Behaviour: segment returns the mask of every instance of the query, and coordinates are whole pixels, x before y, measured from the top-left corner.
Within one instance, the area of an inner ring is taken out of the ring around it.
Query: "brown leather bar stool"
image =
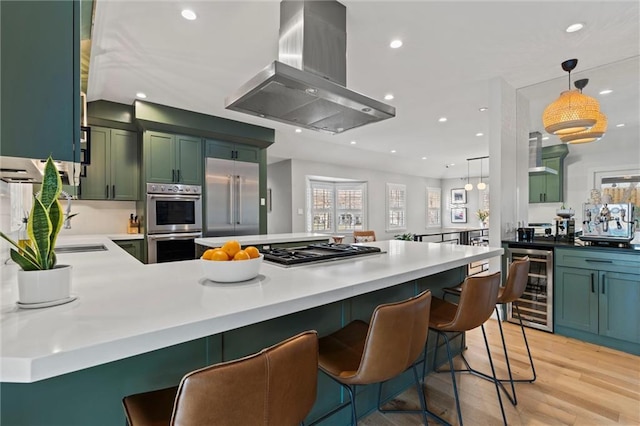
[[[352,413],[352,426],[357,424],[356,402],[355,398],[357,385],[380,384],[378,396],[378,408],[379,410],[382,383],[402,373],[410,367],[412,368],[421,405],[421,410],[408,410],[403,412],[421,412],[426,426],[428,415],[446,424],[444,420],[427,410],[426,402],[415,364],[425,346],[428,333],[428,324],[430,313],[431,294],[429,290],[405,301],[380,305],[374,311],[369,324],[359,320],[353,321],[341,329],[319,340],[319,367],[324,373],[347,389],[350,397],[349,402],[344,403],[314,422],[320,422],[351,403]]]
[[[128,424],[132,426],[146,425],[150,426],[169,425],[192,426],[213,425],[226,426],[249,425],[279,426],[300,424],[312,408],[316,398],[317,382],[318,339],[315,331],[307,331],[247,357],[206,367],[184,375],[179,386],[125,397],[123,403]]]
[[[517,397],[514,383],[522,382],[533,383],[537,377],[532,357],[518,305],[516,301],[521,297],[525,290],[528,282],[528,275],[530,263],[529,258],[527,257],[514,261],[510,264],[506,282],[504,287],[500,287],[495,311],[498,319],[498,323],[509,379],[498,379],[503,390],[513,405],[517,405]],[[533,377],[524,379],[514,379],[510,366],[509,358],[502,325],[500,319],[498,304],[506,304],[511,303],[517,315],[529,359]],[[485,378],[491,381],[491,377],[470,367],[463,355],[463,359],[467,367],[470,372]],[[460,286],[444,289],[444,292],[449,294],[460,295]],[[511,386],[511,395],[504,387],[501,382],[509,382]]]
[[[450,332],[459,333],[469,331],[481,326],[492,373],[491,380],[494,382],[503,420],[506,426],[507,421],[498,384],[486,334],[483,324],[491,315],[495,306],[500,285],[500,271],[490,275],[467,277],[461,286],[460,298],[458,305],[433,297],[431,303],[431,317],[429,323],[429,328],[437,333],[436,348],[436,356],[434,356],[434,371],[436,371],[437,350],[440,336],[444,338],[446,346],[456,406],[460,426],[463,423],[458,394],[449,337],[446,334]]]

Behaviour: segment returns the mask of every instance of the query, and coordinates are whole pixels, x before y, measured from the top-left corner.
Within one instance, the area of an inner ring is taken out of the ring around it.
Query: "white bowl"
[[[236,282],[249,280],[256,277],[259,274],[260,266],[265,255],[261,255],[257,258],[239,261],[216,261],[200,259],[203,275],[207,279],[218,282]]]
[[[575,211],[572,209],[557,209],[556,212],[557,216],[558,216],[562,218],[570,218],[575,215]]]

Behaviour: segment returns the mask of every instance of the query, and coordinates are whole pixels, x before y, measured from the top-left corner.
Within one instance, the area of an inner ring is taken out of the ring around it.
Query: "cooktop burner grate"
[[[302,247],[288,248],[275,248],[261,251],[264,255],[264,260],[284,266],[289,266],[327,261],[352,257],[381,253],[381,249],[377,247],[344,244],[324,243],[319,243]]]

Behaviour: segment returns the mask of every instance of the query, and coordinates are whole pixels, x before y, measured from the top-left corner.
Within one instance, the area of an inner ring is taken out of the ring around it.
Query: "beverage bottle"
[[[24,249],[26,246],[30,246],[30,239],[27,232],[28,220],[27,218],[23,218],[22,223],[19,229],[18,241],[18,245],[20,249]],[[20,250],[20,253],[22,253],[22,250]]]

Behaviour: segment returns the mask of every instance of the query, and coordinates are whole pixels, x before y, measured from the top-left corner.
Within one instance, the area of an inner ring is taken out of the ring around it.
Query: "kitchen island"
[[[323,336],[356,318],[368,320],[375,306],[384,302],[402,300],[430,287],[437,296],[442,287],[456,284],[465,277],[467,263],[502,255],[503,249],[399,241],[395,240],[369,243],[382,249],[382,254],[322,264],[285,268],[264,263],[257,278],[243,283],[221,284],[201,279],[199,260],[145,265],[138,262],[108,238],[87,236],[62,239],[58,245],[103,243],[109,251],[59,254],[59,263],[74,265],[72,293],[79,297],[71,303],[44,309],[25,310],[17,308],[16,266],[3,266],[2,271],[1,338],[2,424],[125,424],[120,402],[124,395],[175,385],[186,372],[208,365],[249,354],[303,330],[315,329]],[[321,375],[318,400],[310,416],[316,416],[339,403],[340,389]],[[387,387],[390,394],[397,393],[408,386],[411,377],[401,378]],[[340,412],[331,422],[348,422],[348,409],[343,417]],[[367,397],[376,390],[363,388],[357,399]]]

